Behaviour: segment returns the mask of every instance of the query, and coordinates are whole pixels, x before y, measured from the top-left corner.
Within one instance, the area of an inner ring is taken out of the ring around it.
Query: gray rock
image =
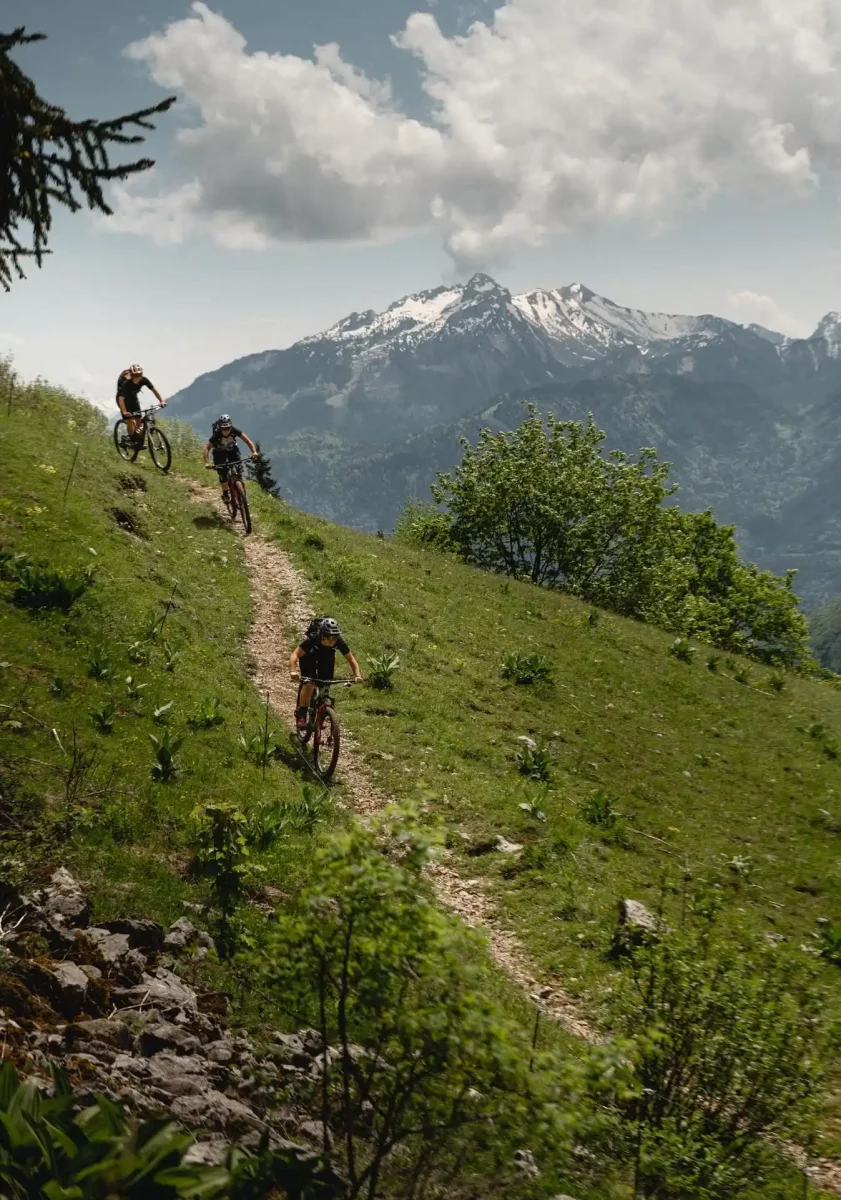
[[[198,943],[199,931],[196,926],[185,917],[181,917],[171,925],[164,938],[163,944],[164,949],[177,952]]]
[[[224,1164],[229,1148],[229,1144],[223,1136],[218,1135],[205,1141],[197,1141],[186,1152],[183,1159],[184,1163],[193,1163],[217,1166]]]
[[[131,1048],[133,1040],[131,1033],[127,1026],[120,1020],[100,1018],[75,1022],[67,1026],[64,1033],[65,1042],[71,1046],[77,1043],[98,1041],[119,1050],[127,1050]]]
[[[632,899],[624,899],[619,901],[619,911],[617,925],[614,930],[611,949],[611,954],[615,957],[627,954],[636,947],[649,943],[657,938],[659,934],[667,930],[662,921],[640,902]]]
[[[129,949],[119,962],[119,977],[121,981],[131,986],[140,982],[147,967],[147,959],[139,949]]]
[[[203,1094],[193,1095],[182,1095],[175,1099],[171,1107],[172,1115],[191,1128],[200,1128],[232,1134],[236,1134],[250,1130],[262,1130],[265,1123],[246,1105],[215,1090],[211,1090]]]
[[[127,935],[120,933],[113,933],[102,927],[92,927],[86,930],[86,937],[94,944],[97,953],[105,964],[109,967],[117,967],[129,951],[129,940]]]
[[[513,1157],[514,1165],[528,1178],[534,1179],[539,1177],[540,1171],[535,1161],[533,1153],[527,1149],[520,1149],[515,1151]]]
[[[71,1017],[76,1015],[82,1010],[86,996],[89,981],[87,975],[75,964],[71,962],[63,962],[55,965],[51,972],[56,985],[56,993],[55,1000],[57,1008],[61,1011],[64,1016]]]
[[[159,951],[163,945],[164,937],[164,927],[152,920],[139,920],[122,918],[101,923],[101,927],[112,933],[125,934],[128,938],[130,948],[151,953]]]
[[[169,1051],[162,1051],[147,1060],[148,1066],[148,1076],[150,1084],[169,1097],[177,1097],[200,1094],[209,1090],[211,1086],[208,1078],[209,1064],[194,1056],[179,1056]]]
[[[201,1052],[201,1044],[198,1038],[192,1034],[184,1026],[164,1022],[160,1022],[145,1028],[140,1035],[139,1044],[141,1051],[144,1055],[151,1056],[163,1050],[172,1050],[178,1054],[193,1055]]]
[[[537,744],[535,740],[530,737],[525,735],[522,735],[517,738],[517,742],[521,745],[533,751],[537,750]]]
[[[321,1053],[324,1046],[324,1042],[320,1033],[314,1029],[309,1028],[298,1031],[298,1036],[301,1042],[304,1051],[313,1057]]]
[[[113,995],[115,1002],[123,1006],[134,1006],[153,1005],[163,1013],[184,1008],[196,1011],[197,995],[195,991],[183,982],[173,973],[163,968],[159,968],[151,973],[145,973],[139,983],[128,989],[115,989]]]
[[[60,868],[52,875],[49,887],[45,889],[39,906],[46,917],[58,926],[69,926],[82,927],[87,925],[90,917],[90,904],[83,894],[80,886],[65,868]]]
[[[205,1055],[208,1060],[216,1064],[225,1065],[232,1061],[235,1053],[232,1044],[226,1039],[221,1039],[206,1046]]]

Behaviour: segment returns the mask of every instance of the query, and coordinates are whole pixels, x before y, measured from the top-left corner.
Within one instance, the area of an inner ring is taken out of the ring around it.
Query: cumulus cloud
[[[732,293],[728,297],[729,311],[735,320],[744,324],[758,324],[768,329],[795,337],[807,337],[813,329],[804,321],[780,307],[772,297],[748,290]]]
[[[390,238],[422,229],[436,229],[458,268],[490,267],[517,245],[538,244],[549,235],[624,219],[655,229],[722,192],[807,194],[841,165],[841,5],[829,0],[603,0],[510,0],[461,35],[446,37],[429,11],[414,13],[392,41],[416,60],[430,108],[424,121],[403,114],[387,86],[346,63],[337,45],[317,46],[311,59],[250,50],[234,26],[203,3],[193,3],[190,15],[127,49],[161,86],[179,91],[194,116],[176,137],[182,178],[151,193],[121,187],[114,225],[173,242],[200,231],[228,246],[257,248],[283,240],[358,240]]]

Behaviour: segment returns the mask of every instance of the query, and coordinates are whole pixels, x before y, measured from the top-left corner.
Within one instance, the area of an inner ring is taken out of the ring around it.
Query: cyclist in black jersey
[[[343,655],[351,668],[355,681],[361,681],[362,676],[359,664],[342,637],[339,625],[333,618],[323,617],[313,623],[313,631],[308,630],[300,644],[293,652],[290,659],[290,676],[293,681],[300,681],[302,676],[312,679],[329,680],[334,678],[336,650]],[[299,728],[306,726],[307,712],[313,689],[313,683],[300,683],[296,713],[296,723]]]
[[[157,399],[160,407],[165,407],[166,402],[151,382],[144,374],[142,366],[138,364],[133,364],[121,373],[118,379],[116,393],[116,401],[125,419],[129,433],[135,438],[139,436],[141,431],[141,423],[139,418],[140,406],[139,393],[144,388],[150,389]]]
[[[212,433],[204,448],[204,461],[206,465],[212,450],[214,466],[239,462],[241,457],[237,443],[237,439],[244,441],[250,449],[252,461],[258,457],[256,446],[244,432],[234,427],[229,414],[222,414],[213,425]],[[222,484],[222,496],[226,505],[230,506],[229,487],[228,479],[223,479]]]

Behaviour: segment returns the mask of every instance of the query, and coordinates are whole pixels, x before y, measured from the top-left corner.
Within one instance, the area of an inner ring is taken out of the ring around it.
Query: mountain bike
[[[236,524],[237,516],[241,521],[246,535],[252,532],[252,525],[245,484],[243,480],[243,459],[238,459],[229,463],[207,464],[207,469],[217,470],[221,483],[228,482],[229,509],[232,522]]]
[[[314,685],[307,712],[307,724],[295,730],[299,740],[304,746],[312,736],[312,756],[314,769],[322,780],[329,780],[334,773],[340,753],[341,731],[330,688],[334,686],[352,687],[356,680],[317,680],[302,676],[300,680],[301,685],[309,683]]]
[[[158,406],[135,413],[132,418],[141,420],[141,431],[139,435],[132,435],[125,417],[121,417],[114,426],[114,440],[117,451],[126,462],[134,462],[141,450],[148,447],[153,462],[158,469],[165,473],[169,470],[172,457],[170,444],[165,434],[157,425],[155,416]]]

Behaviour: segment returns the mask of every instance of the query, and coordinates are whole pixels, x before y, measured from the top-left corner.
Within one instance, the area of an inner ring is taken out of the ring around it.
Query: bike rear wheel
[[[319,776],[326,781],[333,775],[338,761],[340,749],[340,729],[337,716],[331,707],[324,707],[319,711],[314,732],[312,750],[314,767]]]
[[[232,481],[232,488],[235,495],[236,513],[239,517],[242,523],[246,535],[251,533],[252,527],[249,507],[245,488],[240,480],[236,479]]]
[[[164,474],[169,470],[171,463],[171,448],[167,438],[161,429],[154,424],[150,424],[147,431],[148,439],[148,446],[153,462]]]
[[[139,452],[140,446],[134,442],[133,436],[130,432],[125,418],[120,418],[115,424],[113,433],[115,446],[120,457],[129,462],[134,462]]]

